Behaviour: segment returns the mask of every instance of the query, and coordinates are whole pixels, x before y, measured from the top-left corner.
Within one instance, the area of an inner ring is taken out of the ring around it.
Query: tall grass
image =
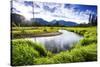
[[[12,65],[29,65],[34,64],[33,60],[38,57],[42,56],[46,56],[47,54],[47,53],[46,49],[42,46],[41,45],[41,44],[34,43],[30,41],[24,40],[16,40],[14,41],[13,39],[12,44]]]
[[[71,31],[81,35],[85,37],[76,44],[75,45],[72,49],[60,52],[60,53],[55,54],[51,52],[46,50],[46,49],[42,44],[36,43],[26,40],[12,40],[12,65],[23,65],[38,64],[49,64],[64,63],[77,62],[81,62],[96,61],[97,59],[97,36],[96,27],[89,27],[85,28],[79,27],[75,28],[73,27],[67,28],[69,27],[63,27],[63,29]],[[54,29],[52,28],[48,28],[50,29],[46,29],[49,30]],[[58,29],[57,27],[56,30]]]
[[[35,64],[50,64],[55,63],[53,64],[58,63],[64,63],[77,62],[96,61],[97,59],[97,44],[96,46],[97,42],[97,38],[96,27],[89,27],[91,28],[88,27],[86,28],[65,28],[63,29],[68,30],[76,33],[84,36],[84,37],[80,42],[75,45],[73,49],[69,50],[56,54],[55,55],[50,57],[49,59],[49,57],[43,58],[38,58],[34,60]],[[46,62],[41,61],[44,59]]]
[[[96,46],[93,42],[93,44],[86,46],[75,48],[70,51],[65,51],[57,54],[49,58],[50,57],[42,58],[38,58],[34,59],[34,63],[37,64],[50,64],[55,63],[53,64],[58,63],[64,63],[77,62],[81,62],[92,61],[96,61],[97,59],[97,55]],[[45,61],[45,62],[44,63],[44,61]]]

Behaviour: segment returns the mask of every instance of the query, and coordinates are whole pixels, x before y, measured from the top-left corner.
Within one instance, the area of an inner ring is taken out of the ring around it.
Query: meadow
[[[28,36],[29,37],[42,36],[46,36],[47,32],[48,33],[57,33],[59,29],[59,27],[13,27],[12,30],[11,34],[12,32],[12,38],[26,38]],[[51,34],[48,36],[53,35]],[[57,34],[52,34],[55,35]],[[59,34],[59,33],[58,32],[58,34]]]
[[[27,40],[22,39],[16,40],[11,40],[12,54],[12,65],[15,66],[24,65],[28,65],[45,64],[49,64],[66,63],[82,62],[97,61],[97,28],[95,27],[13,27],[12,30],[12,38],[18,38],[23,35],[25,35],[24,38],[27,35],[39,35],[40,37],[40,34],[49,33],[54,32],[52,33],[58,32],[59,29],[62,29],[70,31],[78,34],[84,36],[84,38],[77,43],[72,48],[68,50],[63,51],[59,53],[53,53],[50,51],[46,50],[45,46],[41,45],[41,43],[38,43]]]

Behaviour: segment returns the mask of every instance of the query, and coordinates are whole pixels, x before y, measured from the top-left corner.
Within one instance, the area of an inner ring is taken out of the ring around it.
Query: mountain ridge
[[[11,15],[11,19],[12,23],[20,24],[25,25],[30,25],[34,24],[35,25],[40,26],[44,25],[43,26],[49,25],[47,26],[74,26],[79,25],[75,22],[62,20],[58,20],[54,19],[51,21],[47,21],[41,18],[31,18],[30,21],[26,21],[24,16],[20,15],[21,14],[12,13]]]

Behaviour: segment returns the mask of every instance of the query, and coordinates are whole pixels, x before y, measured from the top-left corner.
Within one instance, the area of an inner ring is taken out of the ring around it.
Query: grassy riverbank
[[[75,46],[69,50],[63,51],[59,53],[55,54],[51,52],[46,50],[46,48],[39,43],[35,43],[30,41],[20,40],[12,40],[12,65],[18,65],[16,66],[23,65],[28,65],[43,64],[49,64],[64,63],[77,62],[81,62],[96,61],[97,59],[97,34],[96,27],[63,27],[63,29],[71,31],[84,36],[85,37],[81,40],[80,41],[79,43],[75,44]],[[59,30],[57,29],[62,29],[62,27],[49,27],[43,28],[45,27],[34,28],[33,30],[32,26],[31,28],[33,33],[37,33],[32,30],[37,31],[35,30],[40,30],[43,32],[41,33],[46,33],[46,32],[42,30],[46,29],[49,32],[54,32]],[[19,33],[18,31],[22,30],[20,28],[19,30],[15,28],[15,30],[13,27],[12,31],[13,35],[14,33],[15,35],[17,30],[17,33]],[[24,31],[29,30],[31,29],[25,28]],[[40,34],[40,32],[37,32],[38,33]]]
[[[11,34],[12,32],[12,38],[21,38],[34,37],[38,37],[49,36],[53,36],[61,34],[61,33],[58,32],[59,27],[13,27],[12,30]]]

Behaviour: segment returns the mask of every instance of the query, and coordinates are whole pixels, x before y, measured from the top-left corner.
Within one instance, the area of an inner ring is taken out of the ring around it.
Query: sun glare
[[[32,14],[25,13],[21,14],[24,16],[26,20],[30,20],[33,16]]]

